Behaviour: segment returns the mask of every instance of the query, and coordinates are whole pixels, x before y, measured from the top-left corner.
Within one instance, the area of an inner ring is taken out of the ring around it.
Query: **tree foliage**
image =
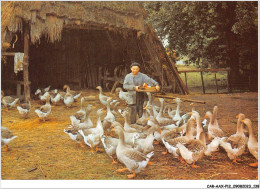
[[[254,1],[213,1],[209,2],[201,1],[189,1],[177,2],[169,1],[167,2],[145,2],[145,7],[148,13],[148,21],[155,29],[159,37],[163,40],[168,40],[168,48],[173,49],[182,55],[190,57],[188,62],[195,63],[200,67],[229,67],[236,72],[244,75],[250,72],[252,77],[257,80],[257,59],[258,51],[257,47],[258,23],[258,2]],[[233,76],[237,76],[239,74],[233,74]]]

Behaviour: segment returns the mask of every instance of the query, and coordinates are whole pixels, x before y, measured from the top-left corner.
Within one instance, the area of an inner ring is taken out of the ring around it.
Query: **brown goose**
[[[17,103],[19,100],[19,98],[14,98],[10,96],[4,96],[4,92],[2,90],[1,93],[1,102],[4,106],[5,107],[9,109],[9,108],[13,108]]]
[[[229,138],[225,137],[221,139],[220,144],[225,150],[226,151],[228,156],[233,162],[234,163],[238,164],[239,159],[237,157],[243,154],[246,148],[246,147],[248,140],[248,139],[243,132],[243,126],[241,122],[244,118],[245,120],[245,116],[244,114],[240,114],[238,115],[237,116],[238,119],[237,124],[237,130],[236,134],[232,135]]]
[[[115,129],[116,132],[119,136],[119,142],[116,149],[116,153],[118,160],[126,166],[126,168],[122,169],[118,169],[117,172],[122,172],[128,169],[128,170],[132,172],[134,174],[127,175],[128,178],[133,178],[137,175],[135,174],[138,173],[146,167],[150,159],[153,155],[154,153],[153,151],[146,155],[132,148],[127,147],[126,143],[125,145],[123,129],[121,127],[117,126]]]
[[[199,136],[199,139],[193,139],[189,140],[186,144],[179,143],[176,145],[179,150],[179,152],[184,160],[189,164],[193,164],[191,166],[192,168],[196,168],[200,166],[195,165],[195,162],[202,158],[205,150],[206,150],[206,137],[204,132],[201,132]]]
[[[206,112],[205,118],[209,118],[210,120],[208,126],[208,136],[210,140],[214,139],[216,137],[224,137],[225,135],[221,128],[219,126],[217,119],[216,120],[218,108],[217,106],[214,106],[213,111],[213,115],[210,111]]]
[[[161,104],[160,110],[157,116],[156,117],[157,121],[159,122],[160,126],[164,126],[176,123],[176,121],[172,121],[174,120],[168,118],[162,117],[164,106],[164,100],[163,98],[159,98],[159,100]]]
[[[175,146],[179,143],[186,144],[189,140],[194,139],[193,132],[192,132],[195,122],[193,119],[189,119],[186,126],[186,135],[184,136],[180,136],[173,138],[168,139],[165,137],[168,137],[168,133],[163,135],[162,140],[166,148],[169,152],[173,154],[174,157],[178,157],[178,158],[183,164],[183,162],[178,156],[180,155],[176,153],[177,147]],[[167,154],[167,151],[166,151],[162,153],[165,154]],[[177,135],[176,132],[175,135]]]
[[[257,162],[249,164],[249,166],[256,167],[258,167],[258,142],[254,134],[252,127],[252,123],[250,119],[246,119],[241,121],[248,127],[249,133],[249,139],[247,144],[248,146],[249,152],[256,158]]]
[[[123,111],[122,116],[124,117],[125,121],[124,126],[124,130],[127,132],[141,132],[146,129],[148,128],[146,127],[144,127],[137,124],[130,124],[129,113],[128,111]]]
[[[8,146],[9,142],[16,138],[18,136],[14,136],[12,133],[8,128],[1,126],[1,143],[2,147],[4,145],[6,145],[6,151],[10,150],[8,148]]]

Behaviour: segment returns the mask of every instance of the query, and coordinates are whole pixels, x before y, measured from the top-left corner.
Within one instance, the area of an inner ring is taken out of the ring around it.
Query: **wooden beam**
[[[163,65],[161,65],[161,90],[163,90],[164,82],[163,75],[164,77],[164,72],[163,68],[164,70]]]
[[[177,71],[180,73],[193,72],[202,72],[200,71],[207,72],[217,72],[226,71],[230,71],[230,68],[226,68],[228,69],[199,69],[185,70],[181,70]]]
[[[189,94],[189,92],[183,82],[179,75],[177,70],[174,64],[169,58],[165,51],[165,49],[162,44],[158,37],[155,33],[152,27],[151,26],[150,24],[149,26],[150,32],[156,40],[157,43],[159,47],[159,49],[162,54],[166,59],[166,61],[175,78],[176,82],[177,83],[181,93],[184,94]]]
[[[231,78],[230,71],[228,71],[227,79],[228,85],[228,92],[231,93],[232,93],[232,89]]]
[[[15,52],[2,52],[1,55],[6,56],[14,56],[15,54]]]
[[[203,72],[202,71],[200,72],[201,76],[202,86],[203,90],[203,94],[205,94],[205,90],[203,76]]]
[[[180,101],[186,102],[184,101],[190,102],[192,102],[205,104],[207,103],[205,101],[191,100],[193,99],[179,98],[182,100]],[[165,95],[155,94],[157,95],[153,95],[156,97],[170,99],[175,99],[180,97],[175,97]]]
[[[141,52],[140,46],[139,45],[138,38],[136,36],[136,41],[138,48],[142,61],[143,65],[144,63],[144,61],[143,56]]]
[[[23,66],[23,70],[24,88],[25,100],[27,103],[30,99],[30,94],[29,77],[29,73],[28,69],[29,65],[29,50],[30,36],[30,32],[29,25],[28,23],[24,23],[24,51]]]
[[[218,93],[218,88],[217,78],[216,74],[218,73],[215,73],[215,81],[217,93]]]
[[[187,89],[188,89],[187,80],[187,75],[185,71],[185,81]]]

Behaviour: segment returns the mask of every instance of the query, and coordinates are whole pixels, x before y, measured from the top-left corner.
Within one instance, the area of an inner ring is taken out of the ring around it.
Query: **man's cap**
[[[138,66],[140,69],[140,64],[136,62],[132,62],[130,66],[131,69],[133,66]]]

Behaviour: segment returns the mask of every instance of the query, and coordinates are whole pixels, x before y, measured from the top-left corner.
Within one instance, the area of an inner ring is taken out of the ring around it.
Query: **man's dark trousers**
[[[134,104],[128,105],[129,109],[130,117],[130,122],[131,124],[136,123],[136,114],[138,114],[138,117],[141,118],[143,114],[143,106],[145,99],[145,93],[140,92],[136,92],[136,104]]]

